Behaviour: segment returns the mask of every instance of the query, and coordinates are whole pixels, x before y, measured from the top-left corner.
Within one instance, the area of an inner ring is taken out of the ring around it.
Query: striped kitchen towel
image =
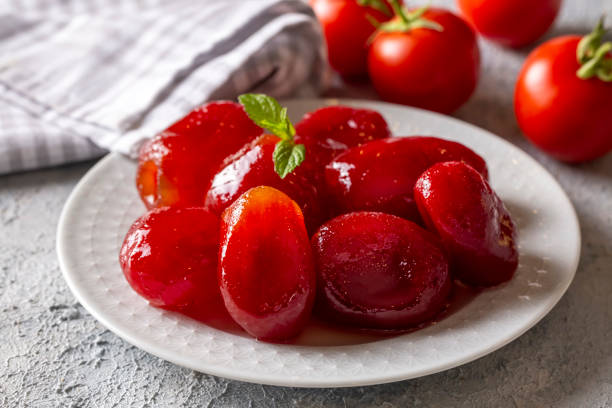
[[[0,5],[0,174],[97,157],[110,150],[134,156],[142,140],[157,133],[198,105],[208,100],[231,99],[244,92],[263,92],[278,97],[317,94],[324,86],[328,77],[323,38],[312,10],[301,0],[3,0]]]

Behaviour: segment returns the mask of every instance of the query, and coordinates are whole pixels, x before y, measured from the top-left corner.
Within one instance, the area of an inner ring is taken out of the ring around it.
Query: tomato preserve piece
[[[311,250],[301,210],[297,204],[281,191],[264,185],[245,192],[222,215],[218,278],[222,295],[227,309],[234,320],[253,337],[266,340],[284,340],[296,336],[308,321],[315,295],[315,276]]]
[[[467,163],[481,174],[488,180],[488,169],[485,160],[471,149],[460,143],[435,137],[429,137],[417,136],[405,139],[416,139],[416,142],[419,146],[419,150],[424,154],[428,167],[440,162],[453,161],[461,161]]]
[[[120,251],[120,263],[126,278],[134,290],[149,301],[154,306],[180,311],[192,305],[197,298],[201,302],[219,303],[220,295],[216,275],[219,231],[219,218],[203,208],[162,208],[151,211],[134,222],[126,236]]]
[[[352,147],[358,146],[373,140],[389,137],[391,133],[385,120],[378,112],[372,110],[353,108],[345,106],[332,106],[322,108],[306,114],[296,126],[295,142],[305,144],[307,151],[307,161],[313,162],[317,166],[324,166],[340,153]]]
[[[487,169],[485,161],[470,149],[459,143],[433,137],[397,137],[374,141],[359,147],[353,148],[340,155],[326,166],[325,175],[327,193],[331,198],[335,214],[361,210],[385,212],[418,222],[420,218],[414,199],[413,192],[414,185],[419,176],[428,168],[437,162],[455,160],[465,161],[477,169],[486,177]]]
[[[317,270],[317,311],[323,316],[338,322],[365,328],[395,329],[415,326],[433,318],[444,307],[451,288],[448,260],[435,237],[412,222],[389,214],[370,212],[357,212],[340,216],[323,225],[312,238],[313,253]]]
[[[214,101],[196,108],[184,117],[170,126],[167,131],[185,135],[205,136],[215,138],[217,142],[226,141],[234,142],[235,139],[250,140],[264,131],[253,123],[248,117],[244,109],[240,104],[229,101]]]
[[[438,233],[451,256],[454,274],[465,283],[476,286],[492,286],[511,279],[518,265],[518,258],[515,227],[509,213],[500,199],[481,175],[471,167],[461,162],[438,163],[429,169],[420,177],[415,186],[415,198],[419,209],[427,225]]]
[[[318,226],[320,217],[317,191],[305,168],[301,166],[297,167],[294,172],[288,174],[285,178],[281,178],[274,170],[273,153],[279,138],[273,135],[263,135],[247,145],[235,155],[227,160],[224,167],[214,176],[211,187],[206,196],[206,207],[219,215],[242,194],[251,188],[263,185],[270,186],[282,191],[296,201],[302,210],[309,230],[314,232]]]
[[[165,206],[199,206],[203,205],[206,192],[215,173],[225,158],[239,150],[243,145],[264,132],[250,120],[240,105],[230,102],[214,102],[196,109],[161,133],[143,144],[140,153],[136,184],[142,199],[148,209]]]

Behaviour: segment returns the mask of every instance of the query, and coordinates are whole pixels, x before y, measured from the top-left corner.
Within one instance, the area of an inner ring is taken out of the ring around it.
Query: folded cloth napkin
[[[281,97],[318,93],[326,83],[328,75],[322,34],[311,9],[301,0],[41,0],[4,0],[0,6],[0,173],[36,168],[95,157],[109,150],[135,156],[142,140],[157,133],[198,105],[208,100],[231,99],[244,92],[260,92]]]

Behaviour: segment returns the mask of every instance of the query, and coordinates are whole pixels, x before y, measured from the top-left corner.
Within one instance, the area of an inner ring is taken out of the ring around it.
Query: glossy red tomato
[[[183,311],[197,302],[208,307],[220,301],[220,294],[216,276],[219,235],[219,220],[217,216],[202,208],[185,208],[167,207],[153,210],[134,222],[126,236],[120,251],[120,264],[127,280],[134,290],[155,306],[178,311]]]
[[[392,215],[374,212],[354,212],[337,217],[322,226],[312,238],[313,253],[317,270],[317,311],[324,317],[341,323],[370,328],[394,329],[414,326],[434,317],[444,306],[451,288],[448,261],[436,238],[412,222]]]
[[[418,21],[425,20],[436,25],[440,31],[434,28],[413,26],[404,30],[379,32],[371,45],[368,56],[369,73],[374,86],[381,97],[390,102],[406,104],[444,113],[451,113],[468,100],[476,86],[479,74],[480,57],[476,37],[471,27],[461,18],[446,10],[429,8]],[[399,17],[392,21],[397,22]]]
[[[245,144],[262,134],[263,130],[257,126],[249,119],[242,106],[232,102],[212,102],[195,109],[183,118],[158,135],[144,143],[140,150],[136,182],[140,197],[148,209],[166,206],[200,206],[204,204],[205,194],[215,173],[226,157],[236,152]]]
[[[505,46],[518,47],[531,43],[543,35],[553,23],[560,9],[563,0],[456,0],[462,14],[476,29],[482,35]]]
[[[245,146],[237,154],[226,159],[223,167],[214,176],[211,186],[206,195],[205,204],[206,208],[219,215],[241,195],[251,188],[263,185],[276,188],[288,195],[297,202],[303,212],[308,230],[314,233],[322,221],[321,216],[317,189],[307,168],[300,166],[293,172],[281,179],[274,169],[273,154],[275,147],[279,140],[277,136],[267,134],[259,137]]]
[[[307,157],[303,165],[312,168],[318,177],[328,163],[339,154],[350,148],[375,140],[392,136],[387,123],[380,113],[372,110],[345,106],[327,106],[308,113],[295,126],[296,131],[295,142],[306,145]]]
[[[259,339],[272,340],[285,340],[298,334],[309,319],[315,295],[315,274],[311,250],[301,210],[298,205],[285,194],[271,187],[262,186],[246,191],[223,214],[221,225],[221,239],[219,257],[218,280],[225,305],[232,318],[251,335]]]
[[[612,149],[612,82],[607,82],[595,76],[587,79],[582,79],[577,76],[577,70],[581,67],[576,58],[577,48],[581,38],[577,36],[564,36],[549,41],[536,48],[528,57],[519,75],[515,91],[514,107],[518,123],[528,139],[541,149],[559,160],[570,162],[580,162],[590,160],[603,155]],[[608,54],[607,60],[611,59],[612,55]]]
[[[388,6],[388,15],[371,7],[361,6],[357,0],[310,0],[310,4],[322,26],[326,41],[330,65],[344,77],[365,77],[367,73],[367,42],[369,38],[375,31],[374,25],[369,21],[367,16],[370,15],[380,22],[388,20],[391,16],[391,8]]]
[[[422,216],[429,228],[438,234],[451,257],[454,275],[465,283],[476,286],[492,286],[511,279],[518,265],[518,254],[516,242],[516,229],[509,213],[501,200],[492,189],[484,177],[473,168],[463,162],[452,161],[437,164],[428,169],[416,182],[414,190],[415,199]]]
[[[395,137],[377,140],[348,150],[337,157],[326,166],[325,173],[326,189],[330,199],[327,205],[334,215],[355,211],[377,211],[395,215],[419,223],[420,219],[413,193],[414,184],[424,171],[436,163],[455,160],[468,163],[480,172],[486,178],[488,173],[485,161],[477,154],[462,144],[433,137],[420,137]]]

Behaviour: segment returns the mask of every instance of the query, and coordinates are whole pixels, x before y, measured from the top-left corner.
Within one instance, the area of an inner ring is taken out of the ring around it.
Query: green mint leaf
[[[238,97],[239,102],[241,103],[250,119],[259,126],[266,129],[281,139],[276,145],[273,154],[273,159],[275,172],[283,179],[304,161],[305,155],[305,145],[296,145],[293,140],[296,131],[288,116],[287,108],[282,107],[274,98],[261,94],[245,94]]]
[[[266,129],[283,140],[287,140],[292,141],[295,131],[288,117],[286,108],[282,108],[278,102],[273,98],[263,94],[243,94],[238,97],[239,102],[243,105],[247,114],[252,121],[259,126]]]
[[[297,167],[302,163],[305,158],[305,147],[301,144],[297,145],[292,142],[294,141],[282,140],[276,144],[273,154],[274,167],[277,174],[283,179]]]

